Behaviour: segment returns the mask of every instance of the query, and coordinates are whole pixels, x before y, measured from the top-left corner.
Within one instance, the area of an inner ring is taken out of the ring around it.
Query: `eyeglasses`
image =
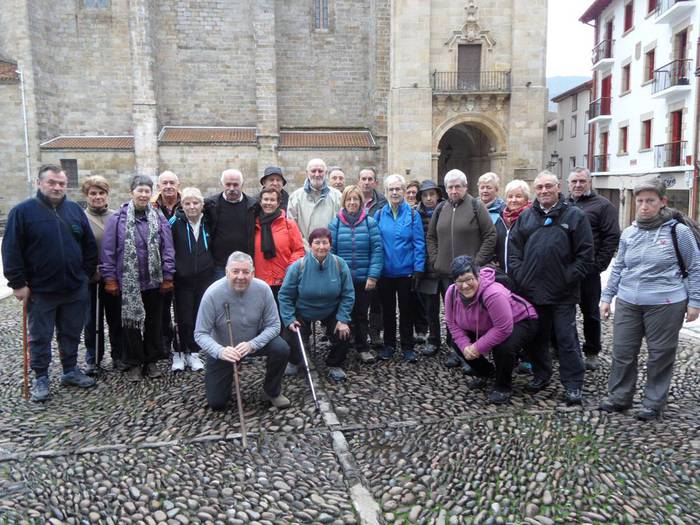
[[[477,280],[476,278],[472,276],[473,277],[468,277],[463,279],[459,279],[455,280],[455,284],[459,286],[471,285],[472,284]]]

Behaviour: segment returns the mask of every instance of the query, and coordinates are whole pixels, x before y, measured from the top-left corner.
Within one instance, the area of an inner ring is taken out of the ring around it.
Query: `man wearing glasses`
[[[326,180],[327,167],[323,159],[313,159],[308,162],[306,170],[307,177],[302,188],[297,189],[290,195],[287,213],[288,217],[296,222],[301,232],[305,245],[310,232],[318,228],[326,228],[340,209],[341,193],[336,189],[329,186]]]

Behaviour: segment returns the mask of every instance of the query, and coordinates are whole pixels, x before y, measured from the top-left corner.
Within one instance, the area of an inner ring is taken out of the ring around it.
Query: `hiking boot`
[[[346,374],[342,368],[338,367],[329,367],[328,372],[329,377],[333,380],[336,381],[342,381],[346,379],[347,378]]]
[[[661,412],[662,411],[646,407],[643,407],[635,413],[635,419],[642,421],[650,421],[659,419],[661,416]]]
[[[198,353],[191,353],[189,354],[185,354],[185,360],[187,365],[191,370],[196,372],[204,369],[204,364]]]
[[[152,379],[161,377],[162,373],[155,362],[151,362],[153,363],[149,363],[145,366],[144,375]]]
[[[128,381],[133,382],[137,382],[143,380],[142,367],[139,365],[130,368],[125,371],[125,376]]]
[[[76,368],[63,374],[60,381],[62,386],[75,386],[81,388],[90,388],[96,386],[95,380],[85,375],[80,369]]]
[[[288,362],[285,369],[284,375],[287,376],[295,376],[298,374],[300,366],[295,364]]]
[[[464,375],[468,375],[471,376],[475,375],[475,371],[474,370],[469,364],[467,361],[462,361],[462,371]]]
[[[34,379],[31,391],[31,400],[35,402],[45,402],[49,397],[49,378],[46,374],[45,376],[41,376]]]
[[[429,357],[435,355],[437,351],[437,347],[431,343],[427,343],[423,348],[421,354]]]
[[[546,388],[550,383],[550,379],[536,378],[528,383],[525,387],[527,391],[532,393],[536,393]]]
[[[285,396],[280,393],[278,396],[274,397],[268,396],[270,395],[265,394],[265,398],[271,403],[271,405],[278,409],[284,409],[289,407],[292,403]]]
[[[422,343],[426,342],[427,338],[427,334],[422,332],[417,332],[414,337],[414,340],[418,343]]]
[[[510,402],[511,396],[511,392],[509,391],[493,390],[488,397],[488,402],[494,404],[506,404]]]
[[[516,369],[516,373],[526,375],[530,375],[533,373],[532,370],[532,365],[529,361],[523,361],[518,364],[518,365]]]
[[[405,350],[403,353],[403,361],[409,363],[415,363],[419,360],[418,359],[416,352],[413,350]]]
[[[462,365],[462,361],[457,354],[453,351],[451,351],[450,356],[449,354],[445,362],[445,366],[448,368],[455,368]]]
[[[364,351],[359,353],[359,357],[360,361],[364,364],[370,364],[375,362],[376,360],[375,356],[369,351]]]
[[[585,369],[589,371],[593,371],[597,370],[600,366],[600,362],[597,355],[592,355],[590,356],[586,356],[585,359]]]
[[[129,366],[125,363],[122,361],[118,359],[113,359],[112,366],[113,370],[119,371],[120,372],[124,372],[128,370]]]
[[[620,405],[612,402],[606,398],[600,402],[598,409],[605,412],[610,413],[616,413],[623,412],[631,408],[631,405]]]
[[[83,370],[84,374],[88,376],[97,376],[101,370],[101,369],[98,364],[92,363],[87,363]]]
[[[183,353],[179,352],[175,352],[173,353],[171,370],[174,372],[179,372],[184,371],[185,367],[185,357]]]
[[[384,346],[379,352],[377,357],[381,360],[391,360],[395,351],[394,347],[388,346]]]
[[[582,391],[579,389],[567,389],[564,394],[563,399],[567,406],[582,405]]]

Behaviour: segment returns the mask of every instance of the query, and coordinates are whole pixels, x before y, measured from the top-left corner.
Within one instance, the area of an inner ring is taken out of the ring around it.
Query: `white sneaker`
[[[185,361],[184,354],[180,352],[174,352],[172,355],[172,365],[171,370],[174,372],[184,371],[185,367]]]
[[[204,364],[201,359],[197,352],[184,355],[188,366],[193,371],[199,371],[204,369]]]

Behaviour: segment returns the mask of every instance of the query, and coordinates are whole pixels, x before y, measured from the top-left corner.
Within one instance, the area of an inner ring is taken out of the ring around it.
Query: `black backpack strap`
[[[676,228],[678,224],[678,221],[671,226],[671,236],[673,245],[677,260],[681,273],[683,279],[688,278],[688,272],[680,250],[678,240]]]

